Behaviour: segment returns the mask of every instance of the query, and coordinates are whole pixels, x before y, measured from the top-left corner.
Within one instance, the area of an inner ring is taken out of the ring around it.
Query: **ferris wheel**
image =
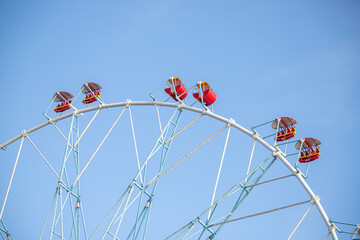
[[[231,119],[216,114],[211,108],[218,97],[208,82],[199,82],[188,89],[179,78],[170,77],[165,83],[164,91],[151,93],[152,101],[128,101],[106,104],[101,97],[101,86],[96,83],[84,83],[77,97],[66,91],[56,92],[48,109],[44,114],[47,121],[22,133],[0,145],[0,149],[13,152],[13,166],[7,171],[9,180],[0,214],[0,236],[5,240],[17,239],[18,233],[11,230],[16,228],[11,225],[5,225],[9,219],[14,217],[21,208],[11,201],[11,195],[21,187],[13,186],[17,167],[24,163],[21,159],[35,162],[44,172],[45,179],[41,181],[47,192],[52,192],[52,197],[47,193],[36,193],[35,201],[40,203],[31,207],[29,216],[39,215],[43,221],[33,235],[41,239],[220,239],[231,227],[236,228],[248,219],[256,219],[268,215],[291,211],[293,218],[283,220],[290,223],[279,233],[266,234],[290,239],[300,231],[299,227],[311,210],[316,209],[319,214],[318,221],[322,222],[324,238],[338,239],[335,226],[329,219],[320,201],[307,182],[310,165],[320,157],[320,141],[314,138],[306,137],[295,140],[297,132],[295,119],[288,117],[277,117],[268,122],[256,126],[248,130]],[[80,109],[75,106],[76,100],[81,93],[86,95],[82,102],[87,107]],[[289,194],[288,185],[279,188],[274,185],[285,182],[294,188],[294,193]],[[261,200],[274,207],[267,209],[258,204]],[[164,101],[158,101],[157,95],[169,97]],[[24,219],[18,221],[34,221],[23,214]],[[301,206],[306,206],[304,210],[292,212]],[[55,103],[54,113],[47,111]],[[17,149],[12,148],[16,141],[19,145]],[[188,105],[192,94],[194,103]],[[253,194],[257,199],[251,198]]]

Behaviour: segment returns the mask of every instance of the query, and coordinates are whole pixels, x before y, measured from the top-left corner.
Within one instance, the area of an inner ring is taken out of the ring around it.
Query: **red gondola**
[[[276,139],[278,142],[287,140],[294,137],[296,133],[295,123],[296,125],[297,121],[293,119],[288,117],[279,117],[281,118],[277,118],[272,124],[272,128],[275,129],[279,128],[278,129]]]
[[[184,100],[186,97],[188,93],[186,88],[185,86],[180,79],[175,77],[171,77],[167,82],[165,85],[165,92],[169,95],[176,101],[178,101],[177,96],[180,100]]]
[[[214,91],[210,86],[209,84],[205,82],[200,82],[202,83],[197,84],[193,91],[193,95],[195,99],[196,99],[201,103],[205,103],[205,106],[209,106],[213,104],[215,101],[217,97],[217,96]]]
[[[71,108],[69,104],[73,101],[69,100],[69,99],[73,98],[73,95],[70,93],[63,91],[59,91],[61,92],[56,92],[53,97],[55,103],[56,102],[61,102],[56,106],[57,107],[53,110],[58,113],[60,112],[63,112]]]
[[[97,100],[96,97],[100,97],[101,95],[101,91],[100,89],[102,88],[99,84],[91,82],[87,83],[85,83],[82,88],[81,92],[85,94],[86,94],[86,96],[84,100],[82,102],[85,104],[89,104],[96,101]]]
[[[311,162],[319,158],[320,154],[320,149],[319,145],[322,143],[318,140],[313,138],[305,138],[298,141],[295,146],[297,150],[300,150],[301,152],[299,159],[298,158],[299,162],[304,163]],[[301,150],[300,148],[301,146]]]

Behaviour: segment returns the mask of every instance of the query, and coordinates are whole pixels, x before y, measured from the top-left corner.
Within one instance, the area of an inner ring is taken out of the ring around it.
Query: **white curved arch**
[[[154,101],[150,102],[146,101],[139,101],[133,102],[129,100],[126,102],[121,102],[117,103],[105,104],[89,108],[77,110],[59,117],[52,119],[48,121],[23,132],[17,136],[4,143],[0,145],[0,149],[1,149],[24,136],[41,128],[48,125],[70,117],[74,114],[80,114],[93,111],[100,109],[107,108],[111,108],[125,106],[139,106],[154,105],[170,107],[183,109],[199,113],[203,113],[208,116],[220,121],[227,123],[233,127],[241,131],[250,137],[255,139],[276,156],[281,160],[288,169],[292,172],[309,195],[312,200],[315,204],[323,219],[330,232],[333,239],[338,240],[337,234],[336,234],[335,229],[331,224],[327,215],[318,198],[314,193],[300,173],[287,161],[284,154],[280,150],[275,148],[262,139],[259,135],[252,132],[238,124],[234,121],[230,121],[230,119],[225,118],[210,111],[197,108],[181,104]]]

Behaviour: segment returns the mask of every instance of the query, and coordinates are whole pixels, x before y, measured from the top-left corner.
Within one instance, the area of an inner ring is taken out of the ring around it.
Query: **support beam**
[[[24,134],[21,140],[20,146],[19,147],[16,159],[14,165],[13,169],[8,186],[1,210],[0,215],[0,220],[2,220],[2,216],[4,211],[5,206],[8,196],[12,183],[15,172],[20,155],[23,144],[24,138],[26,135]]]
[[[230,126],[228,129],[228,130],[225,142],[221,159],[220,164],[218,171],[217,178],[216,180],[214,189],[210,206],[212,206],[214,202],[216,192],[219,180],[222,167],[224,158],[225,157],[225,153],[227,148],[228,141],[231,128]],[[211,208],[210,211],[209,210],[207,221],[209,220],[211,213]]]
[[[115,126],[116,124],[123,114],[126,108],[126,106],[119,115],[107,133],[95,151],[83,169],[77,177],[71,187],[72,189],[75,186],[76,182],[80,179],[81,175],[82,175],[90,163],[91,162],[98,151],[109,135]]]
[[[237,221],[245,219],[262,215],[270,213],[277,211],[282,210],[296,206],[305,204],[311,202],[311,200],[307,200],[309,201],[305,201],[289,205],[288,205],[278,208],[266,211],[254,214],[249,215],[242,217],[230,220],[218,223],[216,223],[209,226],[211,227],[219,225],[227,224],[228,223]]]

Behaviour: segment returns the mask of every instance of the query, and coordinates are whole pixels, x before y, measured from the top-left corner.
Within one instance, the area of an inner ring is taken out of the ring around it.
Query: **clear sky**
[[[209,82],[219,96],[214,107],[216,113],[234,120],[246,128],[283,116],[293,117],[298,121],[296,137],[314,137],[322,142],[322,157],[311,165],[308,181],[332,220],[359,224],[359,176],[360,162],[358,157],[360,112],[360,2],[356,0],[306,1],[97,1],[6,1],[0,2],[0,78],[2,98],[0,128],[0,142],[3,143],[21,132],[47,120],[42,116],[56,91],[65,90],[77,95],[83,83],[93,81],[103,85],[103,99],[107,103],[150,100],[149,93],[165,82],[169,76],[178,76],[189,88],[199,80]],[[149,224],[148,239],[161,239],[192,220],[209,206],[226,134],[222,132],[211,144],[160,181],[158,188],[159,195],[154,202]],[[84,207],[88,231],[92,232],[119,195],[131,181],[136,172],[136,160],[132,143],[128,111],[85,173],[82,184]],[[56,178],[26,140],[20,157],[13,184],[4,213],[4,220],[15,239],[38,239],[57,184]],[[226,225],[219,234],[219,239],[284,239],[289,235],[308,206],[303,206],[296,209]],[[255,190],[233,217],[238,217],[307,200],[308,196],[293,179]],[[217,198],[245,175],[253,141],[232,129],[229,142],[229,151],[224,160],[224,167],[220,180]],[[169,167],[224,125],[205,117],[173,142],[173,152],[168,154]],[[133,112],[140,157],[142,162],[159,133],[154,108],[133,108]],[[48,126],[31,137],[58,172],[65,145],[53,127]],[[102,112],[81,146],[82,167],[90,157],[120,111],[115,109]],[[324,239],[327,233],[319,214],[314,207],[293,239]],[[0,154],[0,204],[3,201],[20,141],[16,141]],[[290,173],[278,163],[266,180]],[[179,121],[182,127],[197,115],[188,113]],[[254,164],[264,159],[263,151],[256,149]],[[80,129],[83,130],[93,113],[81,119]],[[163,125],[172,110],[161,109]],[[167,98],[161,89],[156,93],[159,101]],[[58,125],[67,134],[69,121]],[[84,108],[79,98],[75,104],[77,108]],[[115,156],[128,159],[128,161],[117,161]],[[187,102],[194,102],[190,94]],[[289,145],[289,152],[295,148]]]

